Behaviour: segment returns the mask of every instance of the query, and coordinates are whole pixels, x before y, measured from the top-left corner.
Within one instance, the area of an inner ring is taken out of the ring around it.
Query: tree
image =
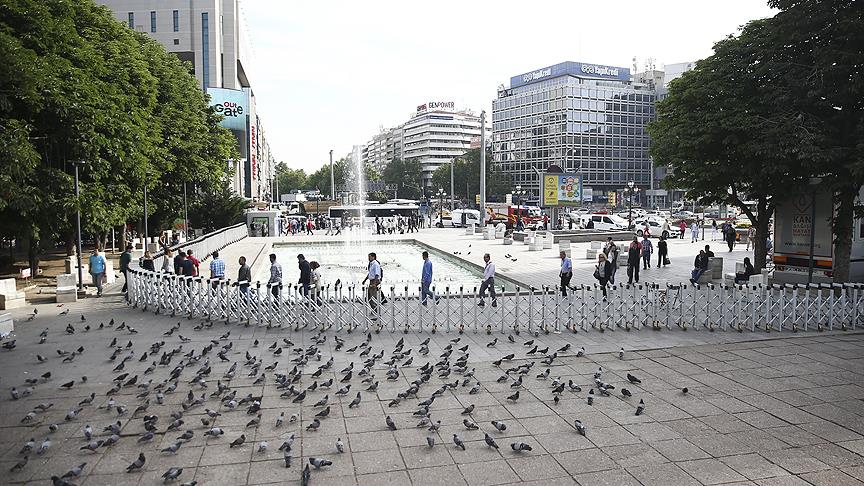
[[[409,199],[420,199],[422,195],[421,185],[422,172],[420,164],[417,159],[402,160],[403,159],[394,159],[387,164],[382,174],[382,178],[386,184],[394,184],[398,186],[396,192],[400,198]]]
[[[247,205],[247,200],[235,194],[224,186],[211,192],[202,193],[195,201],[190,208],[190,223],[193,227],[202,228],[206,233],[242,222],[244,211]]]
[[[331,169],[329,164],[326,164],[307,177],[307,186],[317,188],[323,194],[329,197],[331,192]],[[334,176],[337,187],[345,184],[349,170],[347,158],[341,158],[334,162]]]
[[[291,169],[283,162],[279,162],[275,168],[279,191],[282,195],[288,193],[309,188],[307,175],[303,169]]]
[[[474,200],[476,195],[480,192],[479,186],[480,182],[480,149],[471,149],[461,156],[455,159],[453,168],[454,192],[457,197],[469,200]],[[486,189],[487,195],[502,195],[510,191],[510,181],[508,175],[494,170],[491,163],[491,151],[487,150],[486,179]],[[450,189],[450,164],[444,164],[437,168],[432,177],[432,189],[442,188],[449,193]]]

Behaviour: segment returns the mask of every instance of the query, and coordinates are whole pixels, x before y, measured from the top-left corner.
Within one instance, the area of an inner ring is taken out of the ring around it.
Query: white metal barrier
[[[864,288],[861,284],[767,285],[614,285],[606,288],[606,297],[599,286],[578,286],[563,297],[558,286],[499,292],[495,308],[487,298],[485,307],[478,307],[478,288],[448,287],[432,289],[440,298],[437,302],[430,298],[425,306],[419,297],[396,291],[396,287],[383,288],[370,298],[367,287],[354,285],[304,290],[294,283],[275,290],[268,284],[178,276],[135,268],[130,271],[128,300],[131,305],[160,314],[183,315],[193,318],[279,327],[328,329],[403,332],[528,332],[533,334],[559,332],[638,330],[642,328],[723,331],[766,331],[851,330],[864,326]]]
[[[186,251],[190,249],[193,250],[193,254],[203,262],[215,251],[217,251],[248,236],[248,230],[245,223],[238,223],[238,224],[215,231],[201,236],[201,237],[170,247],[175,252],[179,249]],[[160,251],[154,257],[154,268],[158,271],[161,269],[165,258],[164,251]],[[140,261],[135,263],[135,268],[139,270]],[[173,262],[170,266],[173,268]]]

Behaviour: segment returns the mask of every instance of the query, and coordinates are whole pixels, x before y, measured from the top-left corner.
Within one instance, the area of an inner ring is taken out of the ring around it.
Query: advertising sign
[[[511,77],[510,86],[513,88],[542,81],[564,75],[569,75],[583,78],[608,79],[622,81],[630,81],[630,68],[567,61]]]
[[[775,213],[775,253],[810,256],[811,223],[813,195],[804,193],[795,196],[779,204]],[[830,192],[817,193],[815,198],[816,210],[814,248],[813,253],[814,257],[831,258],[833,253],[832,234],[833,202]]]
[[[220,125],[231,130],[246,131],[246,117],[248,113],[248,100],[247,95],[244,91],[220,88],[208,88],[207,91],[210,96],[210,105],[215,107],[216,112],[224,117]]]
[[[581,205],[582,199],[582,179],[580,175],[572,173],[554,174],[544,173],[542,177],[543,186],[541,193],[541,206],[545,207],[560,206],[577,206]]]
[[[417,106],[417,113],[433,110],[455,110],[455,102],[451,101],[431,101]]]

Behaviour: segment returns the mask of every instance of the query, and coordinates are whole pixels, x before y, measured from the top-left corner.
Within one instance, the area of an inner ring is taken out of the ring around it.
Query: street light
[[[521,221],[521,197],[527,194],[527,190],[522,189],[522,185],[516,185],[514,193],[517,197],[517,219]]]
[[[78,166],[87,164],[85,161],[76,160],[71,162],[74,168],[74,180],[75,188],[77,229],[77,242],[78,290],[83,292],[83,280],[82,257],[82,243],[81,220],[80,200],[79,179],[79,175]]]
[[[823,180],[819,177],[815,177],[810,179],[809,183],[812,187],[811,196],[811,207],[810,230],[809,252],[808,273],[808,286],[812,283],[814,267],[814,258],[815,236],[816,226],[815,222],[816,218],[816,195],[819,185]]]
[[[439,218],[441,226],[442,227],[444,226],[443,219],[443,199],[446,195],[446,192],[442,189],[444,188],[439,188],[438,192],[437,193],[439,197]]]
[[[628,195],[628,225],[632,225],[632,201],[634,193],[638,193],[639,189],[633,181],[629,181],[624,189],[624,190]]]

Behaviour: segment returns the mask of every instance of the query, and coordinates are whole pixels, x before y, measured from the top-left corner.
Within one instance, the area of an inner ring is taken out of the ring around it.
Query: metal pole
[[[450,166],[450,171],[451,193],[451,199],[450,204],[451,214],[454,210],[454,197],[455,193],[454,180],[454,170],[455,158],[451,160]]]
[[[144,227],[144,250],[147,251],[147,239],[149,234],[148,229],[148,208],[147,191],[147,187],[145,182],[144,189],[144,219],[143,223]]]
[[[484,109],[480,114],[481,126],[481,149],[480,172],[480,214],[481,228],[485,226],[486,206],[486,181],[485,177],[486,165],[486,154],[485,131],[485,124],[486,114]]]
[[[188,210],[187,195],[187,191],[186,182],[183,183],[184,213],[184,236],[188,239],[189,230],[188,229]]]
[[[816,195],[815,188],[811,194],[811,216],[810,231],[809,254],[808,279],[808,285],[812,283],[814,266],[814,258],[815,234],[816,204]]]
[[[332,148],[329,152],[330,163],[331,175],[330,173],[331,183],[331,200],[335,201],[335,178],[333,160],[333,151]]]
[[[75,179],[75,190],[77,213],[76,211],[77,229],[77,260],[78,290],[83,292],[83,280],[82,257],[82,241],[81,222],[80,199],[79,181],[78,166],[80,162],[76,161],[73,162]]]

